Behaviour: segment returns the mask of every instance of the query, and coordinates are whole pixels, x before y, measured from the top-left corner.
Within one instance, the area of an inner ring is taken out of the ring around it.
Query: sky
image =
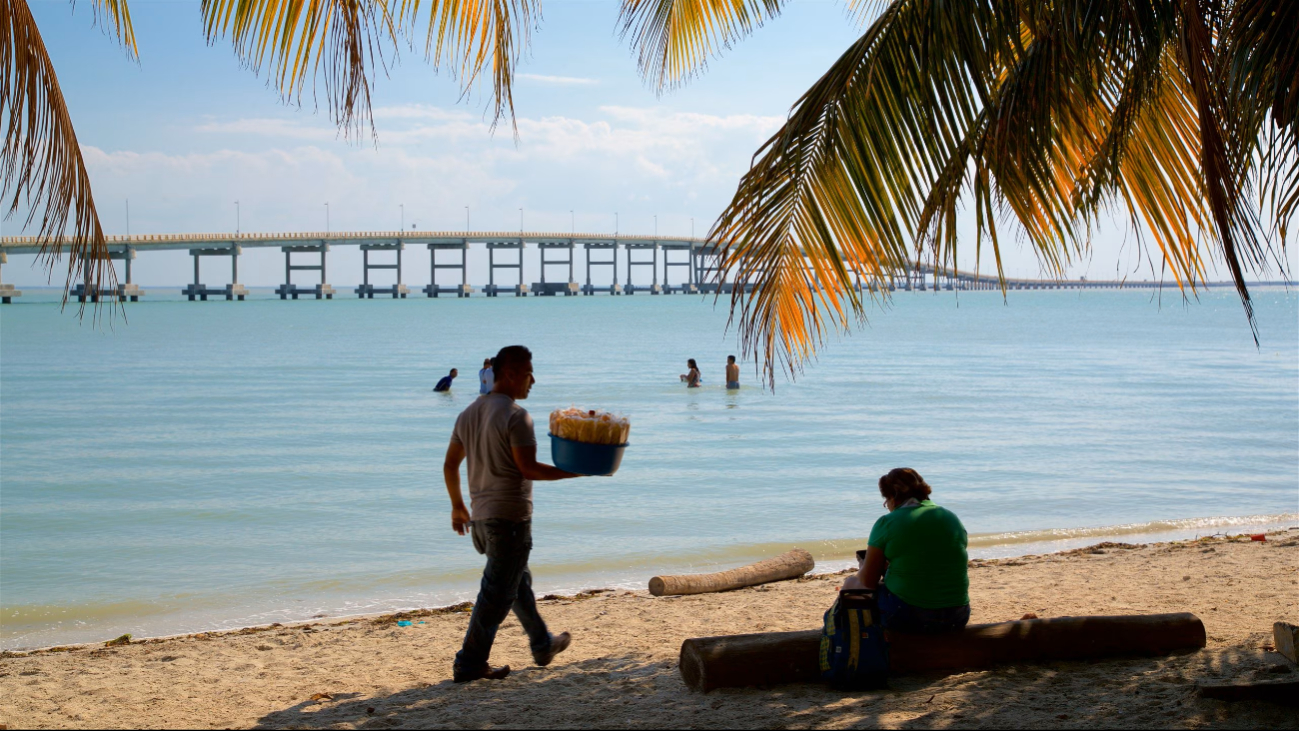
[[[485,95],[462,96],[457,81],[430,68],[420,50],[405,49],[371,90],[376,138],[345,139],[307,91],[300,104],[287,104],[254,73],[240,65],[228,43],[205,44],[197,0],[133,0],[130,5],[140,52],[138,65],[92,22],[90,7],[57,0],[29,0],[70,108],[106,233],[123,234],[130,234],[311,231],[339,230],[465,230],[487,230],[526,230],[637,234],[702,235],[729,201],[754,152],[777,130],[797,99],[861,33],[839,2],[799,2],[709,63],[705,73],[681,88],[660,95],[639,77],[635,55],[618,34],[617,3],[591,0],[548,1],[514,87],[518,140],[506,122],[493,130]],[[1149,264],[1126,225],[1117,221],[1095,232],[1092,255],[1070,267],[1069,276],[1151,278]],[[181,251],[143,253],[134,263],[134,280],[143,286],[176,285],[192,280],[192,259]],[[284,278],[279,250],[246,250],[239,267],[243,284],[273,286]],[[1002,239],[1008,276],[1040,277],[1043,271],[1027,244]],[[335,247],[330,254],[331,284],[352,284],[361,279],[360,254],[354,247]],[[3,281],[29,286],[45,285],[49,278],[30,256],[12,256]],[[409,247],[406,284],[426,284],[428,252]],[[958,252],[958,266],[975,268],[975,240],[966,234]],[[21,213],[0,223],[5,235],[24,235]],[[486,275],[471,268],[471,281]]]

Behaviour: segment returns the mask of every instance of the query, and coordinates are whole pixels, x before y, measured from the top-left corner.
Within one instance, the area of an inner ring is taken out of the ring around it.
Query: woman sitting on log
[[[914,469],[898,467],[879,479],[879,489],[888,512],[876,521],[869,537],[866,557],[858,573],[848,578],[843,588],[876,589],[881,626],[890,631],[920,634],[937,634],[960,631],[968,622],[970,616],[967,564],[967,533],[956,514],[930,501],[931,488]]]

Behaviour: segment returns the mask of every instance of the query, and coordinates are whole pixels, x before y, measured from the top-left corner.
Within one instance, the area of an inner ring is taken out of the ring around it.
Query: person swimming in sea
[[[688,373],[680,375],[680,380],[686,383],[688,388],[698,388],[701,384],[701,375],[695,359],[691,358],[688,361]]]
[[[726,390],[737,390],[740,388],[739,377],[740,370],[734,355],[727,356],[726,375]]]

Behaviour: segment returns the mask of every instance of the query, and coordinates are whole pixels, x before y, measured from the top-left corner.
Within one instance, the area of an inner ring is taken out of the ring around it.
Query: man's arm
[[[444,480],[452,505],[452,528],[460,535],[465,535],[470,519],[470,514],[463,501],[460,482],[460,466],[466,456],[463,444],[456,442],[451,442],[448,447],[444,461],[443,470]]]
[[[537,461],[537,445],[528,446],[512,446],[513,455],[516,465],[524,479],[539,481],[551,481],[582,476]]]

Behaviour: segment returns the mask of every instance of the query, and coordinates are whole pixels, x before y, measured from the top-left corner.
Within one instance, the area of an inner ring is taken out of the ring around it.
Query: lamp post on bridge
[[[326,210],[326,233],[328,234],[330,231],[329,208],[329,203],[325,201],[324,206]]]
[[[615,212],[615,238],[617,238],[619,231],[619,216],[618,212]]]
[[[523,208],[519,208],[520,216],[520,233],[522,238],[524,230]]]
[[[399,230],[404,231],[404,204],[398,204],[401,211],[401,224]]]
[[[466,216],[466,233],[468,234],[470,230],[470,211],[469,206],[465,206]]]
[[[571,226],[571,235],[575,236],[575,214],[573,210],[570,210]]]
[[[236,207],[236,219],[237,223],[236,228],[236,235],[239,236],[241,232],[240,209],[240,202],[235,199],[234,203]]]

